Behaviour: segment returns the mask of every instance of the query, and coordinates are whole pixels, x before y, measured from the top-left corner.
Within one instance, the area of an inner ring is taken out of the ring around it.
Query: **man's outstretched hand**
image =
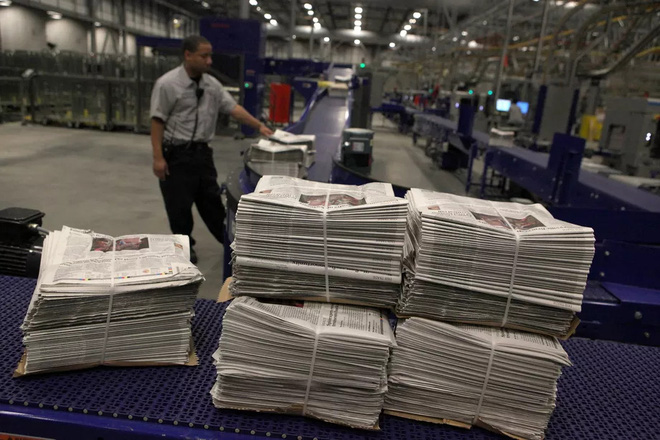
[[[273,131],[265,125],[263,123],[260,127],[259,131],[262,136],[269,137],[272,135],[273,135]]]

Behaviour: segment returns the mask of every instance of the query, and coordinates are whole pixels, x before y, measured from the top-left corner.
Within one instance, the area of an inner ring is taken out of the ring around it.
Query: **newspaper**
[[[187,236],[155,235],[143,234],[115,237],[64,226],[62,231],[54,231],[45,240],[39,277],[22,328],[26,353],[17,374],[28,374],[54,370],[72,369],[103,364],[188,364],[192,354],[190,323],[194,301],[203,278],[199,271],[189,260],[189,246]]]
[[[217,379],[211,393],[215,407],[299,414],[341,424],[368,429],[376,429],[387,386],[386,368],[390,350],[396,343],[386,316],[374,309],[334,304],[282,302],[276,303],[242,296],[234,300],[229,306],[223,319],[223,332],[214,358],[217,371]]]
[[[392,355],[389,370],[389,388],[384,408],[387,413],[410,418],[468,427],[473,425],[486,427],[514,438],[542,440],[556,403],[556,384],[563,368],[572,364],[556,338],[507,329],[500,329],[467,325],[456,325],[412,317],[397,327],[397,346]]]
[[[313,149],[314,142],[316,141],[316,135],[310,134],[295,134],[282,130],[277,129],[269,138],[271,140],[281,144],[306,144],[310,146],[310,149]]]
[[[340,300],[381,307],[392,307],[397,300],[401,278],[401,254],[404,243],[407,202],[394,196],[391,184],[373,183],[361,186],[339,185],[308,181],[281,176],[264,176],[259,182],[254,193],[242,196],[237,210],[235,241],[233,245],[234,280],[230,288],[233,295],[275,296],[300,299]]]
[[[434,319],[458,321],[468,321],[519,328],[562,336],[570,330],[575,312],[580,311],[583,293],[594,253],[594,238],[592,229],[556,220],[541,204],[527,205],[504,202],[494,202],[417,189],[413,189],[405,196],[410,202],[408,215],[409,223],[404,250],[404,292],[397,311],[406,316],[421,314]]]
[[[274,174],[302,178],[306,177],[308,168],[313,164],[314,158],[313,143],[293,144],[284,144],[264,139],[260,139],[258,143],[252,145],[248,150],[246,156],[247,164],[255,171],[261,175]]]

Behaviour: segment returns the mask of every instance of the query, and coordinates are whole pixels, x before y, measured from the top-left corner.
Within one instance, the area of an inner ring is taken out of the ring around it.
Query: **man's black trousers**
[[[195,204],[202,219],[212,234],[222,244],[224,240],[224,228],[225,210],[221,198],[221,190],[217,182],[217,173],[213,160],[213,150],[205,143],[194,143],[188,146],[177,146],[163,145],[163,151],[164,157],[168,165],[169,174],[164,181],[159,181],[172,233],[190,236],[190,244],[194,244],[191,234],[193,229],[192,205]]]

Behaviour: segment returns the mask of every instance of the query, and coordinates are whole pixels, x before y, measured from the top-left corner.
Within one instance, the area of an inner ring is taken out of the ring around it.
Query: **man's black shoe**
[[[191,263],[196,264],[198,260],[195,250],[191,246],[190,251],[190,259]]]

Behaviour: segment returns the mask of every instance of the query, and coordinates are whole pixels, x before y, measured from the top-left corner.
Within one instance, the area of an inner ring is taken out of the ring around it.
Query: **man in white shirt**
[[[220,188],[217,182],[217,172],[213,161],[212,150],[208,144],[214,136],[217,118],[220,112],[227,113],[242,123],[252,127],[264,136],[270,136],[272,131],[248,113],[242,106],[238,105],[218,80],[208,74],[212,61],[212,46],[206,38],[199,36],[191,36],[184,39],[182,47],[184,60],[182,65],[166,73],[155,82],[151,98],[151,139],[153,151],[153,171],[159,180],[172,233],[188,235],[190,239],[192,263],[196,263],[197,259],[193,246],[195,242],[191,235],[193,227],[192,204],[196,205],[201,217],[215,238],[222,243],[224,239],[224,226],[225,210],[220,197]]]

